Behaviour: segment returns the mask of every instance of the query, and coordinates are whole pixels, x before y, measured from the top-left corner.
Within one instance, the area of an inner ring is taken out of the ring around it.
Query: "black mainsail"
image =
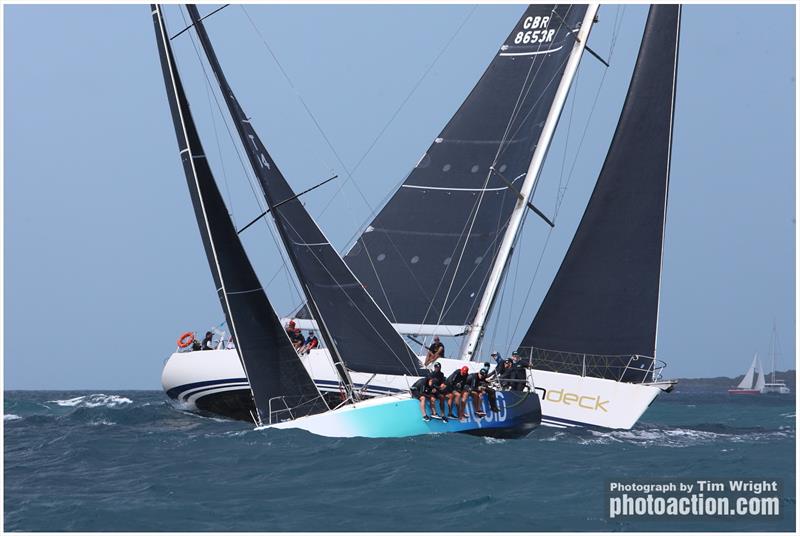
[[[533,5],[528,7],[474,88],[402,184],[349,251],[344,259],[392,322],[406,333],[459,335],[473,322],[512,212],[547,117],[588,6],[584,5]]]
[[[277,418],[296,417],[323,412],[329,409],[296,353],[268,300],[242,246],[206,159],[189,107],[175,63],[160,7],[151,5],[161,65],[182,161],[197,221],[214,282],[229,328],[233,334],[237,352],[249,381],[259,421],[269,423],[277,410]],[[289,407],[292,413],[283,413]]]
[[[660,281],[670,164],[680,20],[680,5],[653,5],[650,11],[628,92],[610,148],[585,212],[565,257],[521,345],[524,354],[532,353],[534,366],[541,369],[580,374],[585,354],[590,356],[588,375],[640,382],[648,376],[645,372],[625,370],[633,355],[655,357]],[[648,361],[635,358],[637,368]]]
[[[307,300],[307,305],[329,350],[340,377],[348,390],[352,387],[346,369],[369,373],[419,376],[421,371],[418,359],[332,246],[298,199],[258,136],[235,96],[221,68],[196,6],[190,4],[187,9],[225,100],[251,164],[265,195],[270,211]]]

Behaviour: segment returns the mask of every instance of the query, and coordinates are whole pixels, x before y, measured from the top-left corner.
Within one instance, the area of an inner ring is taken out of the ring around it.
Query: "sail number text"
[[[556,32],[556,29],[547,29],[549,23],[551,18],[548,16],[531,16],[524,19],[523,24],[523,30],[518,32],[514,39],[514,44],[534,44],[538,43],[551,42]]]

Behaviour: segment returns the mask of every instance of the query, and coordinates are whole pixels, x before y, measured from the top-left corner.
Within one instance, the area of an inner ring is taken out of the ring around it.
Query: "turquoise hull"
[[[282,429],[297,428],[328,437],[362,437],[379,438],[402,437],[442,433],[460,432],[497,437],[523,437],[541,423],[541,408],[539,398],[534,392],[497,392],[498,413],[491,412],[484,397],[483,402],[485,417],[476,417],[471,399],[467,404],[465,420],[449,419],[446,423],[435,418],[428,422],[422,419],[418,401],[407,395],[375,398],[328,412],[268,426]]]

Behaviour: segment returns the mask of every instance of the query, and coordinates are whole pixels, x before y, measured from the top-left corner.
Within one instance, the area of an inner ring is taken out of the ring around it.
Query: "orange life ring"
[[[185,348],[191,345],[194,341],[194,336],[192,332],[184,332],[178,340],[178,346],[181,348]]]

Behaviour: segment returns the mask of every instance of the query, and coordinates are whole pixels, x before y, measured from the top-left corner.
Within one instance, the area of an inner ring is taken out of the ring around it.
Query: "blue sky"
[[[5,389],[158,388],[161,368],[181,331],[203,330],[223,320],[194,220],[169,115],[148,6],[11,6],[4,6],[4,129]],[[669,208],[657,354],[669,363],[668,376],[736,375],[745,371],[755,351],[766,354],[773,318],[782,343],[781,370],[795,361],[795,19],[793,6],[688,6],[684,8]],[[241,6],[231,6],[209,19],[207,26],[230,81],[283,172],[298,191],[338,172],[341,178],[306,197],[306,205],[334,243],[342,249],[410,169],[462,101],[520,15],[523,6],[272,6],[246,7],[261,35],[254,30]],[[589,44],[612,62],[608,70],[590,56],[584,58],[545,167],[535,203],[552,215],[559,177],[570,183],[536,277],[530,278],[546,243],[546,227],[529,217],[519,245],[519,271],[513,270],[485,341],[503,351],[519,341],[547,289],[574,232],[605,155],[622,104],[646,17],[646,6],[603,6]],[[260,212],[219,114],[215,112],[188,32],[174,41],[181,71],[218,180],[236,220],[242,224]],[[284,313],[297,303],[266,224],[248,231],[244,242],[275,306]],[[173,33],[183,27],[179,13],[170,5],[167,20]],[[292,83],[286,80],[260,37],[264,36]],[[360,162],[350,181],[345,176]]]

